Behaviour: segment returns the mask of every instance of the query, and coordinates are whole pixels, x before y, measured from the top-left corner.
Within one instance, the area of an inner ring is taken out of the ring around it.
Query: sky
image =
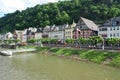
[[[4,14],[15,12],[17,10],[21,10],[19,11],[24,10],[28,7],[34,7],[35,5],[40,4],[51,2],[56,2],[59,0],[0,0],[0,17],[4,16]]]

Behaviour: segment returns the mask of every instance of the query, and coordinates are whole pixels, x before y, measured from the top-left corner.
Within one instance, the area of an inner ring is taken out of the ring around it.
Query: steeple
[[[73,22],[71,26],[71,28],[76,26],[76,24],[73,19]]]

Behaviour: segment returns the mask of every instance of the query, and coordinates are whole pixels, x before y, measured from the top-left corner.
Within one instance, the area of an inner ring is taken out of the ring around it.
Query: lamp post
[[[65,40],[65,34],[66,30],[65,32],[65,26],[62,28],[64,28],[63,33],[63,42],[65,45],[66,41],[65,42],[66,38]]]
[[[102,50],[104,50],[104,38],[102,38]]]
[[[77,27],[76,32],[77,32],[76,37],[76,47],[78,47],[78,43],[79,33],[79,29]]]

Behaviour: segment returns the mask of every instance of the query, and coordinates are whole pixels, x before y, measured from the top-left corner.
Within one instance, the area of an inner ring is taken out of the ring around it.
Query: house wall
[[[53,32],[49,32],[49,38],[54,39],[56,39],[61,40],[62,44],[64,40],[64,31],[55,31]]]
[[[16,33],[16,39],[20,40],[21,43],[21,32],[20,31]]]
[[[20,40],[20,42],[27,42],[27,35],[22,33],[24,32],[22,31],[17,31],[16,33],[15,31],[16,39]]]
[[[74,30],[73,33],[73,39],[77,39],[81,37],[85,38],[89,38],[90,36],[94,36],[94,31],[93,31],[89,29],[85,30]],[[97,37],[97,34],[96,35]]]
[[[82,30],[80,31],[81,37],[88,38],[91,36],[93,36],[93,31],[89,29],[87,30]]]
[[[43,31],[42,36],[44,38],[50,38],[50,34],[49,36],[50,32],[48,31]]]
[[[5,35],[6,34],[0,34],[0,40],[3,40]]]
[[[35,33],[35,39],[39,39],[42,38],[42,33]]]
[[[120,38],[120,26],[111,26],[109,27],[100,27],[98,33],[98,35],[106,38]]]
[[[73,39],[73,29],[66,29],[65,32],[65,39]]]
[[[79,39],[80,35],[81,37],[80,30],[74,30],[73,33],[73,39],[75,40]]]
[[[20,42],[27,42],[27,35],[22,34],[21,37],[22,35],[22,41]]]

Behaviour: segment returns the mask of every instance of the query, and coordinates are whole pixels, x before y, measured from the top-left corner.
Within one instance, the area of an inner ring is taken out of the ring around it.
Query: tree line
[[[68,23],[70,24],[74,21],[73,20],[77,23],[80,17],[80,16],[85,17],[94,21],[99,24],[99,23],[103,23],[106,20],[112,17],[116,17],[119,16],[120,12],[120,0],[59,0],[58,2],[54,3],[49,3],[40,5],[40,4],[37,5],[33,7],[29,7],[26,9],[22,11],[20,11],[18,10],[12,13],[5,14],[5,16],[1,18],[0,19],[0,32],[6,32],[10,31],[12,32],[16,29],[22,30],[29,27],[37,27],[37,28],[41,27],[45,27],[47,25],[51,25],[55,24],[56,25],[60,25]]]
[[[66,39],[64,45],[66,44],[67,45],[72,46],[76,45],[74,46],[90,46],[88,45],[92,46],[96,46],[97,47],[99,43],[99,46],[103,46],[101,45],[112,47],[120,46],[120,39],[118,38],[107,38],[103,39],[105,38],[98,36],[92,36],[88,38],[84,38],[82,37],[77,40],[71,39]],[[61,44],[60,40],[59,42],[58,39],[54,39],[46,38],[37,39],[31,38],[33,39],[29,39],[28,42],[29,43],[39,43],[40,42],[44,44]]]

